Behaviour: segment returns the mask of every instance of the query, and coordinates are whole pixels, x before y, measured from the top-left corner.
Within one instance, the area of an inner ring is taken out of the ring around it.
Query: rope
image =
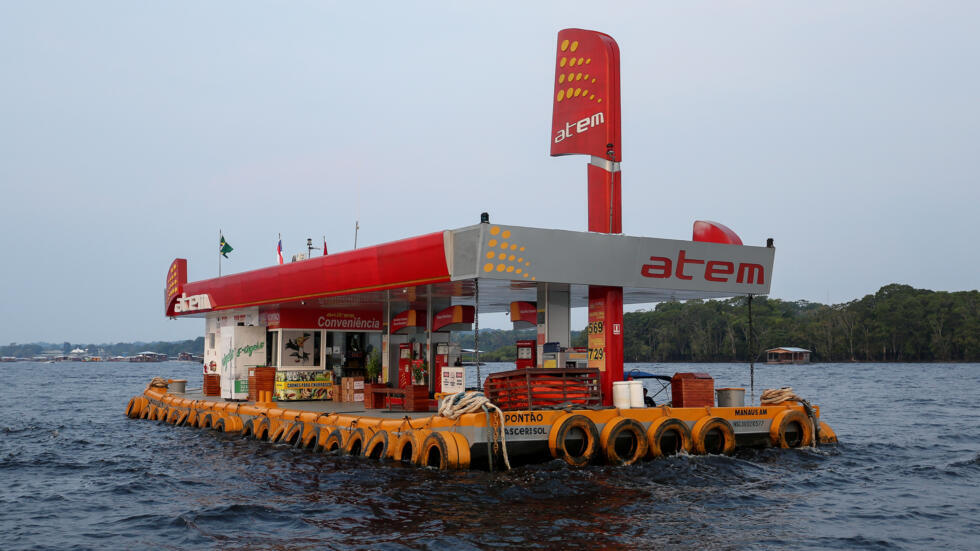
[[[814,446],[819,442],[819,423],[816,417],[815,411],[810,402],[800,397],[794,393],[792,387],[783,387],[778,389],[767,389],[761,394],[760,401],[760,405],[777,405],[788,401],[800,403],[803,407],[810,421],[812,427],[814,438]]]
[[[502,446],[504,462],[508,470],[511,470],[504,431],[504,415],[500,408],[492,403],[481,391],[467,391],[450,395],[442,398],[438,411],[440,416],[455,420],[465,414],[477,412],[481,410],[485,413],[488,429],[491,433],[491,437],[493,442],[494,452],[500,451]],[[488,455],[492,471],[492,457],[494,453],[489,453]],[[495,417],[491,420],[490,411],[497,413]]]
[[[151,388],[164,388],[164,389],[168,388],[168,384],[167,380],[160,377],[154,377],[147,386],[145,390],[149,390]]]

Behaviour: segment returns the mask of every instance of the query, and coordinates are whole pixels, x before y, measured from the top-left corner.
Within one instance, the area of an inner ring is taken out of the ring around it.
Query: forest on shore
[[[752,301],[752,326],[754,340],[749,338],[748,298],[660,303],[652,310],[626,313],[624,317],[624,361],[629,362],[707,362],[764,361],[766,349],[784,346],[801,347],[812,351],[811,360],[817,362],[877,362],[980,361],[980,291],[947,292],[918,289],[903,284],[890,284],[860,299],[835,305],[754,297]],[[489,361],[514,359],[514,340],[534,337],[533,331],[491,331],[480,331],[480,349],[488,351],[484,357]],[[586,333],[573,331],[573,346],[586,346]],[[458,335],[458,341],[465,347],[472,347],[472,333]]]
[[[752,340],[749,333],[748,298],[660,303],[652,310],[626,313],[624,317],[624,361],[629,362],[706,362],[765,361],[765,349],[785,346],[801,347],[812,351],[813,362],[980,362],[980,291],[952,292],[924,290],[901,284],[890,284],[860,299],[835,305],[754,297],[752,301]],[[203,353],[203,336],[193,340],[170,342],[101,344],[41,343],[0,345],[0,356],[30,357],[52,348],[67,352],[76,347],[89,349],[92,354],[102,348],[107,355],[130,355],[144,351],[163,352],[175,357],[178,352]],[[516,356],[515,340],[536,338],[534,330],[492,330],[480,330],[479,343],[482,361],[513,361]],[[473,332],[453,333],[453,340],[465,348],[474,348]],[[572,331],[572,346],[586,346],[586,331]]]

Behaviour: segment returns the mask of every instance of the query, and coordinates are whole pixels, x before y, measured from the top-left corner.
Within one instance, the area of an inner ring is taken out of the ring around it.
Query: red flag
[[[327,246],[327,244],[324,236],[323,245],[323,254],[325,257],[328,253]]]

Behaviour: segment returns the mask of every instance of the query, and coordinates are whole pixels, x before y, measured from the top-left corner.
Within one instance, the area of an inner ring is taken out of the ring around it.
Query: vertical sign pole
[[[601,390],[604,405],[612,405],[612,382],[623,380],[623,293],[621,287],[589,286],[589,323],[588,327],[589,367],[600,369]],[[620,189],[621,179],[620,164],[593,156],[588,168],[588,231],[607,233],[622,233]]]

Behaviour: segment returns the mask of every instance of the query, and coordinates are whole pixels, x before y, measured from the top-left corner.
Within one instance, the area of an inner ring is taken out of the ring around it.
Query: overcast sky
[[[288,257],[326,236],[331,253],[352,248],[354,219],[360,218],[360,246],[476,223],[482,210],[499,223],[579,230],[586,229],[586,157],[548,157],[556,32],[568,26],[602,30],[619,41],[622,59],[624,233],[689,240],[694,219],[718,220],[735,230],[748,245],[773,237],[777,248],[772,297],[836,303],[853,300],[893,282],[938,290],[976,290],[980,276],[977,217],[980,200],[980,2],[444,2],[0,2],[0,238],[3,246],[1,342],[171,340],[202,335],[204,322],[163,318],[165,272],[174,257],[187,257],[190,280],[216,276],[218,228],[236,249],[222,267],[225,274],[272,265],[279,231]]]

